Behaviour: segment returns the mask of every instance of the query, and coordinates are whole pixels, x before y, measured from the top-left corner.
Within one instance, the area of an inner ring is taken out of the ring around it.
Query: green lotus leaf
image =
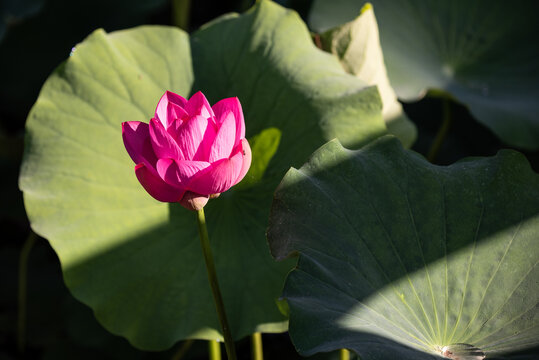
[[[248,140],[252,151],[252,158],[256,159],[248,171],[241,183],[236,186],[236,189],[240,189],[255,184],[261,180],[270,162],[274,156],[279,146],[281,135],[281,131],[276,128],[268,128]]]
[[[489,128],[503,141],[511,145],[531,150],[539,150],[539,86],[539,61],[539,47],[535,45],[539,36],[539,23],[535,20],[539,7],[536,1],[521,1],[509,3],[498,0],[479,0],[472,3],[463,0],[445,1],[399,0],[372,0],[372,4],[379,24],[381,43],[387,67],[389,79],[399,98],[409,101],[420,98],[430,89],[447,93],[468,107],[476,119]],[[365,2],[361,0],[315,0],[310,15],[310,24],[316,31],[323,31],[354,19]]]
[[[368,84],[377,85],[382,99],[383,107],[382,113],[390,134],[397,136],[406,148],[411,147],[417,136],[417,131],[414,124],[410,121],[404,112],[388,79],[381,47],[380,45],[378,27],[372,6],[366,5],[361,11],[361,15],[351,22],[345,24],[325,32],[320,37],[322,48],[336,55],[347,72],[355,75]]]
[[[415,153],[403,149],[399,141],[391,136],[386,136],[359,150],[347,150],[335,139],[315,152],[309,161],[298,170],[291,168],[276,191],[270,217],[268,236],[273,255],[280,260],[296,252],[300,254],[297,268],[288,275],[283,294],[290,307],[290,335],[298,351],[305,355],[347,347],[358,353],[361,359],[439,359],[444,352],[451,351],[453,359],[480,360],[483,353],[490,359],[520,351],[533,357],[539,343],[539,267],[539,179],[521,154],[508,150],[500,151],[495,157],[467,159],[445,167],[432,165]]]
[[[385,132],[377,90],[346,74],[336,59],[314,47],[306,27],[297,14],[268,1],[260,1],[246,14],[225,16],[189,36],[178,28],[149,26],[107,34],[99,29],[75,47],[69,59],[50,76],[28,118],[25,151],[20,183],[32,228],[50,241],[60,260],[66,284],[75,297],[92,308],[99,322],[109,331],[123,336],[139,348],[157,350],[169,347],[178,340],[188,338],[211,339],[221,338],[198,237],[195,214],[176,204],[158,203],[145,192],[135,177],[134,166],[123,145],[121,134],[121,121],[149,121],[162,94],[168,89],[187,97],[201,89],[212,104],[225,97],[238,96],[243,106],[248,138],[252,140],[255,155],[264,149],[274,152],[253,158],[253,172],[248,185],[227,191],[206,206],[206,216],[220,282],[232,332],[236,340],[256,331],[278,332],[287,330],[286,318],[275,305],[292,262],[277,265],[271,257],[264,237],[273,191],[288,168],[302,163],[314,149],[335,136],[351,146],[357,146]]]

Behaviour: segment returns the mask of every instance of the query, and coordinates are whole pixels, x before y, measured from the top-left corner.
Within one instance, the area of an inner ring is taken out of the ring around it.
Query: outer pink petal
[[[215,104],[214,104],[212,108],[215,114],[217,122],[218,123],[222,122],[222,117],[226,114],[227,110],[233,111],[236,122],[236,142],[235,146],[239,145],[239,140],[245,137],[245,128],[244,117],[240,101],[237,97],[232,98],[228,98],[221,100]]]
[[[241,139],[240,146],[241,146],[241,150],[243,154],[243,160],[242,167],[240,173],[237,178],[234,185],[240,182],[244,177],[248,171],[250,167],[252,158],[252,154],[250,146],[247,140],[248,139]]]
[[[189,182],[194,175],[211,166],[208,162],[198,161],[175,161],[171,159],[158,159],[156,167],[159,175],[166,183],[176,187],[186,188],[188,186]]]
[[[186,115],[186,111],[183,109],[188,101],[179,95],[169,91],[166,91],[164,95],[160,99],[156,108],[155,115],[157,119],[159,119],[165,128],[169,128],[168,127],[174,119],[179,118]]]
[[[191,179],[188,185],[188,189],[194,192],[205,195],[220,193],[225,191],[235,184],[242,169],[244,156],[242,151],[238,151],[229,159],[223,159],[211,164],[211,167],[199,173]]]
[[[185,106],[185,110],[188,112],[189,116],[201,115],[205,118],[208,118],[214,116],[213,110],[212,109],[203,93],[199,91],[190,98]]]
[[[154,118],[150,120],[149,129],[151,144],[157,158],[170,158],[180,160],[184,158],[183,154],[175,140],[171,136],[164,128],[160,122]]]
[[[125,148],[132,159],[136,164],[140,163],[144,163],[148,166],[153,167],[157,160],[150,142],[150,137],[148,124],[136,121],[122,122],[122,135]]]
[[[220,127],[211,146],[209,156],[209,162],[212,163],[222,159],[229,158],[235,145],[236,128],[236,124],[233,112],[229,110],[227,110],[226,114],[224,114]]]
[[[179,202],[183,197],[186,190],[181,188],[174,187],[166,183],[149,169],[145,165],[143,162],[135,166],[135,171],[137,178],[146,191],[154,198],[159,201],[166,202]]]
[[[207,161],[209,157],[210,149],[216,135],[216,131],[213,123],[206,118],[200,115],[197,115],[183,122],[177,134],[176,141],[184,156],[185,160],[192,160]]]

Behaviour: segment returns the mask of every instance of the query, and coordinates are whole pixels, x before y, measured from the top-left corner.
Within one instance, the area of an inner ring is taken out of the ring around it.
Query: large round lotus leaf
[[[276,191],[270,217],[268,236],[274,257],[280,259],[298,251],[300,255],[298,266],[288,277],[284,291],[290,307],[290,335],[297,349],[304,355],[340,348],[351,348],[363,359],[403,359],[416,360],[438,358],[442,351],[451,351],[455,360],[480,360],[483,353],[490,359],[508,353],[523,351],[539,345],[539,267],[539,179],[522,155],[513,151],[500,151],[495,157],[467,159],[446,167],[432,165],[415,153],[404,150],[396,138],[386,136],[357,151],[345,150],[336,139],[320,148],[302,168],[289,171]]]
[[[384,132],[380,100],[377,91],[344,72],[336,59],[314,47],[306,27],[296,14],[268,1],[262,1],[244,15],[227,17],[208,25],[190,37],[179,29],[164,27],[144,27],[107,34],[99,29],[76,47],[69,59],[50,76],[28,118],[25,155],[20,181],[32,229],[49,240],[61,261],[65,282],[75,297],[91,307],[99,321],[111,332],[125,336],[135,346],[146,349],[163,349],[184,338],[216,339],[221,337],[198,238],[195,214],[176,204],[158,203],[145,192],[135,177],[134,166],[123,145],[120,124],[124,121],[149,121],[160,97],[167,89],[186,96],[202,89],[213,104],[223,97],[238,96],[244,108],[247,132],[253,151],[253,164],[245,184],[224,193],[206,207],[209,232],[232,332],[236,340],[255,331],[286,331],[286,320],[275,304],[292,263],[276,264],[270,255],[264,236],[273,191],[289,166],[301,164],[312,151],[330,138],[338,137],[350,145],[358,145]]]
[[[417,136],[417,131],[414,125],[407,117],[403,110],[389,81],[380,44],[378,27],[372,6],[364,6],[361,11],[361,15],[351,22],[327,31],[320,36],[322,48],[336,55],[347,72],[355,75],[366,83],[378,86],[383,105],[382,114],[388,128],[389,133],[399,138],[405,147],[411,147]]]
[[[468,106],[472,114],[482,123],[491,129],[500,139],[509,144],[532,150],[539,149],[539,61],[539,48],[536,44],[539,37],[538,2],[531,0],[509,2],[498,0],[454,1],[420,0],[372,0],[380,31],[380,39],[390,80],[399,98],[406,100],[418,99],[429,89],[442,90]],[[310,15],[310,24],[316,31],[322,31],[354,19],[365,2],[361,0],[315,0]]]

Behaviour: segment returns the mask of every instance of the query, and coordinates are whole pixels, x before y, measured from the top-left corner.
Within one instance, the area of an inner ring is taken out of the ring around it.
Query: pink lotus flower
[[[225,98],[211,107],[202,92],[197,92],[188,100],[174,93],[167,91],[161,98],[156,108],[155,115],[148,124],[136,121],[122,122],[122,132],[124,144],[129,155],[136,164],[135,171],[137,178],[146,191],[157,200],[165,202],[179,202],[188,209],[197,210],[204,206],[210,196],[215,197],[243,179],[251,164],[251,149],[245,137],[245,126],[241,105],[238,98]]]

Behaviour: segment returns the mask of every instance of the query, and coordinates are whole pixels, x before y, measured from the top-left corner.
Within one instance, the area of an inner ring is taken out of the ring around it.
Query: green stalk
[[[26,319],[27,278],[28,262],[29,254],[38,236],[31,230],[27,238],[22,247],[19,260],[19,272],[18,295],[18,310],[17,343],[18,351],[23,354],[25,347]]]
[[[437,156],[444,140],[448,132],[451,122],[450,100],[446,97],[442,98],[443,114],[443,119],[442,123],[430,148],[428,153],[427,158],[429,162],[433,163]]]
[[[221,360],[221,349],[220,344],[218,341],[214,340],[210,340],[208,341],[209,351],[209,359],[212,360]]]
[[[237,358],[233,339],[227,319],[224,305],[219,286],[214,262],[209,240],[205,219],[204,210],[200,208],[197,212],[198,225],[200,238],[210,284],[216,307],[217,313],[222,330],[225,343],[226,352],[229,360],[237,360]]]
[[[263,360],[263,351],[262,340],[262,336],[260,332],[256,332],[251,335],[252,356],[252,360]]]
[[[193,339],[189,339],[184,341],[175,353],[171,359],[172,360],[181,360],[191,347],[194,342],[194,340]]]
[[[173,24],[174,24],[183,30],[188,31],[189,25],[189,21],[191,2],[190,0],[172,0],[172,6]]]
[[[342,360],[350,360],[350,354],[349,350],[345,349],[340,349],[340,355],[339,359]]]

